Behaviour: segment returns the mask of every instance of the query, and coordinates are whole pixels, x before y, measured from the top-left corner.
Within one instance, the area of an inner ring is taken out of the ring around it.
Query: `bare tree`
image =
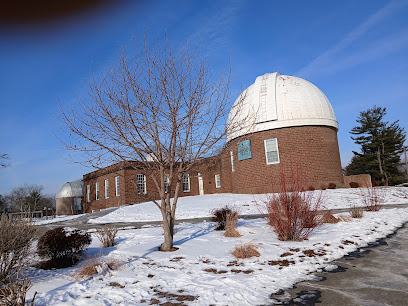
[[[43,207],[44,203],[46,202],[45,198],[42,193],[43,186],[37,185],[26,185],[14,188],[10,193],[9,197],[11,204],[12,208],[17,211],[29,213],[37,210]]]
[[[164,241],[160,250],[167,251],[172,249],[176,209],[183,175],[203,158],[212,156],[223,144],[227,130],[231,131],[238,126],[228,126],[226,118],[228,114],[232,97],[230,88],[231,74],[230,64],[221,74],[215,73],[203,57],[199,49],[191,49],[187,44],[175,47],[164,41],[163,45],[157,41],[153,44],[147,44],[146,39],[142,48],[135,46],[135,56],[128,56],[125,50],[121,51],[114,66],[99,77],[94,76],[88,87],[89,96],[86,100],[78,98],[78,104],[68,111],[61,108],[63,131],[69,134],[69,140],[63,142],[68,150],[81,152],[84,159],[73,158],[77,162],[99,168],[112,163],[122,161],[137,161],[137,163],[129,163],[129,167],[142,167],[154,182],[159,195],[158,199],[152,199],[155,205],[160,209],[163,221]],[[168,191],[165,190],[165,175],[168,180]],[[174,200],[170,201],[171,194]]]

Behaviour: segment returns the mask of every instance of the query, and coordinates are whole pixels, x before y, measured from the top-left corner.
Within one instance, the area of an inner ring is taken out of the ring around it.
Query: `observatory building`
[[[77,180],[79,181],[68,182],[63,185],[56,194],[56,215],[65,215],[81,213],[82,211],[82,203],[83,193],[82,180]]]
[[[237,100],[232,108],[229,118],[231,124],[235,121],[239,121],[240,128],[227,135],[227,143],[230,150],[231,163],[235,166],[230,175],[231,187],[231,192],[238,193],[260,193],[278,191],[280,174],[288,177],[293,176],[296,171],[307,188],[321,189],[331,183],[339,187],[343,186],[342,170],[337,137],[338,125],[333,109],[328,99],[319,88],[307,81],[297,77],[282,75],[278,72],[260,76],[256,79],[255,83],[248,87]]]
[[[263,75],[256,78],[255,82],[244,91],[234,104],[229,115],[229,125],[241,127],[231,130],[226,137],[226,149],[208,166],[205,159],[184,176],[180,192],[181,196],[217,193],[246,193],[250,194],[280,191],[280,178],[283,174],[287,178],[298,175],[306,189],[322,189],[331,186],[344,187],[337,136],[338,124],[330,102],[321,90],[306,80],[297,77],[284,75],[277,72]],[[83,180],[84,191],[83,200],[85,212],[110,207],[141,202],[159,197],[153,182],[144,169],[137,170],[129,166],[129,162],[122,162],[84,175]]]

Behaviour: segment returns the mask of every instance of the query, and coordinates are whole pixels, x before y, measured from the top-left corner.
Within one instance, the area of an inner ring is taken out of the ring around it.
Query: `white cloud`
[[[344,38],[339,42],[327,50],[297,72],[296,75],[307,77],[314,73],[324,73],[328,74],[343,69],[349,68],[361,63],[369,61],[406,47],[408,40],[405,30],[396,35],[392,35],[378,40],[372,43],[366,48],[362,50],[350,50],[347,55],[342,54],[343,51],[365,35],[368,32],[380,24],[385,19],[403,7],[408,5],[408,1],[392,1],[374,14],[354,29]]]
[[[216,12],[209,18],[199,27],[195,33],[190,36],[189,41],[194,44],[195,43],[200,44],[205,41],[206,49],[223,48],[226,46],[226,34],[233,26],[235,22],[237,13],[241,10],[244,1],[240,0],[231,0],[227,1],[223,1],[222,6],[218,11],[218,7],[222,5],[218,2],[215,8]]]

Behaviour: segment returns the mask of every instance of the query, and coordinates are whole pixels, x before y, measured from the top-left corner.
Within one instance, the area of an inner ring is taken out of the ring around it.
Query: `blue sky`
[[[180,0],[176,1],[117,1],[111,6],[65,16],[61,19],[17,25],[0,24],[0,153],[10,154],[12,167],[0,170],[0,194],[7,193],[14,187],[26,184],[42,184],[46,193],[55,193],[64,182],[77,179],[92,170],[66,161],[67,154],[54,134],[58,129],[59,102],[65,107],[76,102],[76,95],[85,96],[84,80],[89,80],[93,68],[110,66],[119,47],[124,46],[131,47],[132,41],[141,42],[146,28],[149,38],[155,38],[166,31],[168,39],[176,45],[187,40],[193,44],[201,44],[205,55],[213,62],[216,69],[231,56],[234,76],[238,84],[245,87],[253,83],[256,77],[265,73],[278,71],[283,74],[301,77],[315,84],[326,94],[334,109],[340,128],[338,135],[343,167],[351,160],[352,150],[357,150],[349,134],[359,113],[375,105],[386,107],[389,121],[400,120],[400,125],[408,131],[408,1],[255,1],[247,0],[203,1]]]

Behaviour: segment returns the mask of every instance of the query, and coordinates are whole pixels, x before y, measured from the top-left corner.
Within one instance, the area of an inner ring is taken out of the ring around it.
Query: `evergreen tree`
[[[403,128],[399,126],[398,121],[391,123],[383,120],[386,113],[386,108],[375,107],[361,112],[357,120],[358,126],[351,129],[350,133],[357,136],[351,138],[360,146],[360,153],[353,151],[354,155],[350,163],[346,168],[346,175],[361,174],[369,173],[375,182],[386,186],[400,183],[404,181],[404,175],[398,168],[406,137],[406,134]]]

